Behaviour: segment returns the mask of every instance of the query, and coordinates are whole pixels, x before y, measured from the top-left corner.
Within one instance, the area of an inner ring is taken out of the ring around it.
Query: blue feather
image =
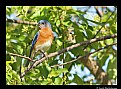
[[[31,56],[31,54],[35,44],[36,44],[38,37],[40,32],[38,31],[34,37],[33,42],[32,40],[32,45],[30,50],[29,59]],[[26,68],[29,64],[29,61],[27,59],[27,62],[25,66]]]
[[[31,57],[31,53],[37,40],[40,32],[38,31],[34,37],[33,42],[32,40],[32,45],[30,51],[30,56],[28,57]]]

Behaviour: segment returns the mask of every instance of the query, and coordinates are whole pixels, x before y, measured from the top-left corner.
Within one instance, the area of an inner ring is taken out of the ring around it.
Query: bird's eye
[[[43,25],[44,25],[44,22],[40,23]]]

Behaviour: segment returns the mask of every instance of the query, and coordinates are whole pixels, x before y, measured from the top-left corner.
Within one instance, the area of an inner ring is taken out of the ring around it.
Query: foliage
[[[67,47],[71,45],[76,43],[85,41],[90,39],[94,37],[97,32],[99,31],[99,32],[95,37],[99,37],[117,33],[117,11],[113,12],[109,9],[107,7],[106,12],[104,12],[101,18],[97,14],[93,16],[93,20],[87,18],[90,16],[84,11],[78,10],[73,9],[71,6],[21,6],[12,6],[10,7],[6,7],[6,17],[8,18],[12,18],[12,15],[17,15],[12,19],[21,19],[21,20],[37,22],[42,19],[46,19],[47,20],[51,23],[53,31],[57,34],[56,35],[51,48],[48,52],[49,53],[55,52]],[[7,53],[6,60],[6,84],[9,85],[63,85],[63,84],[67,85],[73,83],[85,85],[83,84],[94,84],[99,83],[92,80],[85,81],[86,78],[90,76],[91,73],[88,75],[85,74],[80,77],[78,72],[72,73],[71,72],[74,66],[78,66],[81,65],[80,69],[77,71],[81,70],[80,71],[84,72],[84,68],[86,68],[86,66],[81,63],[79,62],[81,61],[76,61],[76,62],[64,65],[63,68],[61,66],[52,68],[50,66],[60,63],[64,62],[63,63],[71,60],[79,55],[84,56],[87,52],[91,52],[93,50],[91,49],[96,50],[109,44],[116,42],[116,39],[109,39],[104,41],[96,42],[86,47],[86,52],[82,49],[86,46],[82,46],[69,51],[55,57],[50,58],[39,65],[24,76],[21,81],[19,74],[20,74],[20,67],[22,62],[22,73],[25,70],[24,65],[26,61],[26,59],[14,56],[8,55]],[[14,53],[28,57],[31,45],[32,40],[36,32],[38,31],[36,26],[30,25],[21,24],[13,23],[6,22],[6,52]],[[108,74],[110,79],[116,81],[117,77],[117,51],[114,47],[110,47],[98,52],[91,55],[99,64],[102,68],[107,64],[107,68],[105,72]],[[69,77],[73,77],[72,76],[74,77],[70,80]],[[99,30],[101,28],[100,32]]]

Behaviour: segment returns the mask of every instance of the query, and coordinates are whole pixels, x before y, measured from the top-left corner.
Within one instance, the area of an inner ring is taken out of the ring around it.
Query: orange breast
[[[52,30],[51,30],[46,27],[46,28],[40,30],[40,33],[38,37],[37,41],[35,45],[36,48],[37,45],[41,45],[49,40],[50,40],[51,44],[52,43],[54,36],[52,32]]]

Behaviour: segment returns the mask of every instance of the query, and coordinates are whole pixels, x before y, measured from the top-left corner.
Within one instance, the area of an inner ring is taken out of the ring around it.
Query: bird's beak
[[[39,24],[38,23],[38,28],[42,29],[41,28],[41,25]]]
[[[46,28],[44,27],[46,26],[42,25],[37,26],[41,29]]]
[[[41,26],[38,27],[41,28]]]

